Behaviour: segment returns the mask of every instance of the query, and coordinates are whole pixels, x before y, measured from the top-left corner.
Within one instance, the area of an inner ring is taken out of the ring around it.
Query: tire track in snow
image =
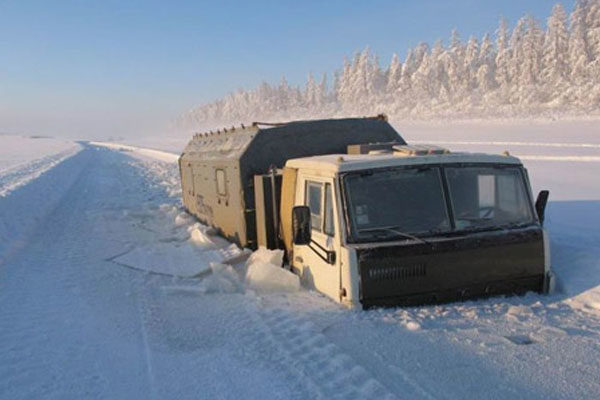
[[[132,289],[135,294],[136,307],[138,311],[138,321],[145,367],[146,376],[149,389],[148,398],[151,400],[158,398],[156,389],[149,337],[147,328],[148,324],[149,307],[147,297],[146,288],[144,286]],[[119,187],[127,187],[128,183],[128,178],[124,173],[123,168],[116,168],[116,177],[119,182]],[[134,248],[130,247],[114,256],[106,258],[105,261],[111,262],[115,263],[114,259],[121,255],[131,252]]]
[[[146,369],[147,378],[149,387],[149,399],[158,399],[155,382],[152,362],[151,349],[148,335],[147,326],[149,325],[148,318],[148,313],[149,307],[147,303],[146,296],[144,292],[144,288],[141,288],[137,294],[137,305],[139,312],[138,314],[139,318],[140,333],[141,337]]]
[[[293,374],[301,375],[306,379],[302,382],[310,382],[310,388],[319,398],[328,399],[345,399],[352,398],[385,400],[398,398],[371,374],[326,337],[317,326],[307,319],[281,309],[269,309],[255,303],[248,312],[253,324],[265,332],[264,336],[276,347]]]

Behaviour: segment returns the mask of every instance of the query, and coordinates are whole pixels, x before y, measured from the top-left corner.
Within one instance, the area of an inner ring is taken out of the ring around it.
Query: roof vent
[[[448,154],[451,152],[447,149],[442,147],[431,145],[397,145],[393,147],[394,155],[399,156],[416,156],[437,155]]]

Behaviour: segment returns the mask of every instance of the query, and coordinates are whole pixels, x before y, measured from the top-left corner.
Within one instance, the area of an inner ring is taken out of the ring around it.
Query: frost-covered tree
[[[535,85],[538,79],[539,72],[541,71],[541,55],[544,38],[544,34],[536,20],[531,16],[526,17],[526,28],[521,42],[520,59],[514,61],[520,61],[520,66],[521,66],[518,80],[520,88],[525,88],[528,86]]]
[[[394,94],[398,90],[402,73],[402,64],[397,54],[394,53],[391,60],[389,68],[386,75],[386,92],[390,94]]]
[[[322,107],[326,101],[327,96],[326,89],[326,78],[325,74],[319,83],[316,82],[312,73],[310,73],[308,77],[304,92],[304,106],[308,109],[318,109]]]
[[[323,73],[320,81],[318,85],[318,95],[319,101],[321,106],[328,102],[332,100],[329,93],[328,94],[327,74]]]
[[[579,84],[585,83],[588,79],[588,67],[591,59],[587,36],[588,34],[586,16],[589,11],[589,3],[585,0],[578,0],[574,10],[570,18],[569,60],[571,68],[571,80]]]
[[[506,19],[501,18],[499,27],[496,33],[497,39],[497,55],[495,60],[496,68],[496,77],[495,79],[498,83],[502,91],[506,91],[509,89],[511,82],[511,61],[512,55],[509,46],[509,38],[508,25]]]
[[[465,51],[464,64],[463,71],[464,69],[464,78],[467,88],[472,89],[477,87],[477,73],[481,64],[480,57],[480,48],[478,40],[473,36],[471,36],[468,41]]]
[[[486,64],[490,67],[495,65],[495,60],[496,54],[492,40],[490,34],[486,33],[483,38],[482,41],[479,56],[479,61],[480,65]]]
[[[410,89],[412,88],[412,75],[416,69],[414,57],[412,49],[409,49],[405,62],[402,66],[401,74],[398,86],[398,90],[402,98],[408,98]]]
[[[586,13],[587,43],[589,47],[590,64],[589,69],[589,74],[596,83],[600,85],[600,0],[590,0]]]
[[[548,18],[547,25],[547,30],[543,50],[543,68],[541,76],[544,81],[549,84],[553,84],[560,83],[568,78],[570,74],[568,58],[569,54],[569,34],[567,24],[567,16],[561,4],[556,4],[553,8],[552,15]]]
[[[523,61],[526,57],[525,52],[524,40],[527,23],[527,17],[521,17],[512,32],[509,43],[511,54],[510,61],[508,65],[508,73],[511,84],[511,89],[517,89],[522,82],[521,75]]]
[[[413,51],[413,59],[411,67],[411,69],[413,73],[418,69],[422,62],[424,57],[429,51],[429,46],[428,44],[424,42],[420,42]]]
[[[433,47],[430,56],[429,77],[430,81],[429,88],[430,94],[433,96],[441,90],[439,89],[443,86],[449,97],[449,83],[448,76],[444,60],[445,49],[444,48],[441,40],[437,40]]]
[[[350,102],[351,94],[351,80],[353,72],[352,69],[352,64],[347,60],[349,59],[344,59],[344,63],[342,71],[337,74],[339,78],[337,82],[336,89],[336,98],[342,107],[346,104]]]
[[[425,53],[422,59],[420,64],[417,69],[414,73],[412,77],[412,89],[411,94],[414,95],[416,100],[420,100],[421,102],[425,102],[430,99],[433,92],[433,88],[431,84],[430,76],[432,63],[430,54]]]

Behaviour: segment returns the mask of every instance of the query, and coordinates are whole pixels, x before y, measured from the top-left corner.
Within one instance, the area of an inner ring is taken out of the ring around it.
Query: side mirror
[[[307,206],[295,206],[292,210],[292,223],[293,239],[293,243],[299,245],[308,245],[311,241],[311,217],[310,208]]]
[[[535,207],[540,223],[543,224],[544,222],[545,214],[545,210],[547,203],[549,195],[549,191],[547,190],[543,190],[539,192],[535,205]]]

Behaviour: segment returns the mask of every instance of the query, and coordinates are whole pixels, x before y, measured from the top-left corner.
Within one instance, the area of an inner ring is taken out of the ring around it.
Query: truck
[[[548,235],[543,226],[545,209],[549,193],[543,189],[534,201],[527,171],[519,159],[508,154],[488,154],[455,152],[436,146],[407,144],[382,114],[375,117],[296,121],[281,123],[258,123],[195,134],[179,158],[183,203],[187,211],[239,246],[255,249],[261,246],[284,251],[286,265],[299,276],[303,284],[348,307],[406,306],[441,303],[501,295],[522,294],[529,291],[547,293],[553,286]]]

